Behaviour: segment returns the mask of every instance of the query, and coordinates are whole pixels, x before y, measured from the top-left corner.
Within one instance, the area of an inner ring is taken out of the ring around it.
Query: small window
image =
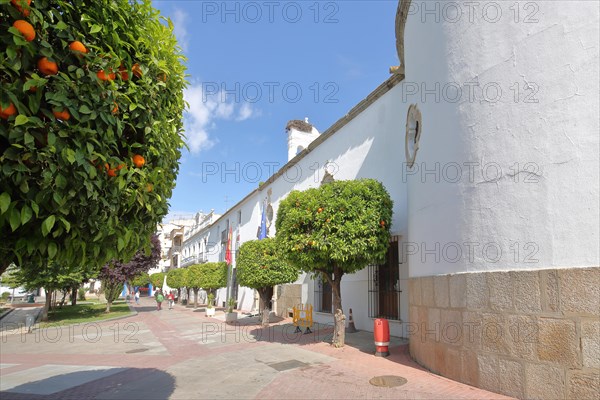
[[[296,151],[296,155],[300,154],[304,149],[304,147],[302,146],[298,146]]]
[[[411,104],[408,110],[406,124],[405,151],[406,161],[409,168],[414,164],[419,146],[419,142],[422,130],[422,118],[421,113],[416,104]]]

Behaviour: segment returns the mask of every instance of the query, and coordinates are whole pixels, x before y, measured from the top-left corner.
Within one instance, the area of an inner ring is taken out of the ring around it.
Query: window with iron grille
[[[319,274],[314,281],[314,309],[318,312],[329,313],[333,313],[333,294],[331,284]]]
[[[369,279],[369,316],[372,318],[383,318],[391,320],[400,320],[400,289],[399,268],[398,241],[395,240],[390,243],[387,254],[386,263],[379,265],[371,265],[368,267]]]

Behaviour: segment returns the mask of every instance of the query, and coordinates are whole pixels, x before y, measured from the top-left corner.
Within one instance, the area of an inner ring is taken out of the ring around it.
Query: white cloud
[[[197,153],[211,148],[218,142],[209,135],[209,130],[216,128],[216,120],[231,120],[242,121],[257,115],[256,111],[247,103],[243,103],[238,106],[235,102],[226,102],[226,96],[223,96],[221,92],[215,93],[211,91],[208,95],[204,92],[202,84],[191,84],[184,92],[184,97],[189,105],[184,117],[185,130],[185,134],[187,138],[187,143],[192,153]]]
[[[245,103],[240,107],[238,115],[239,116],[235,119],[238,121],[243,121],[252,117],[254,113],[254,111],[252,107],[249,103]]]
[[[188,17],[188,14],[181,9],[175,8],[174,13],[172,20],[173,24],[173,30],[176,37],[181,48],[184,52],[187,51],[189,43],[188,34],[186,25]]]

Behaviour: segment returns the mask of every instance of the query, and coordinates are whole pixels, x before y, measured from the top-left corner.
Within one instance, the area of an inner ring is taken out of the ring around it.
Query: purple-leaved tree
[[[138,251],[130,261],[126,263],[117,260],[113,260],[102,267],[99,277],[102,281],[102,284],[107,302],[106,312],[109,312],[113,301],[117,299],[122,290],[125,283],[130,281],[137,276],[149,270],[157,265],[161,255],[161,249],[160,242],[157,235],[150,236],[150,253],[148,254],[142,250]]]

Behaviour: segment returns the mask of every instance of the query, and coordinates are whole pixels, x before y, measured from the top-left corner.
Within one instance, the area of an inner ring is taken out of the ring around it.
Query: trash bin
[[[35,301],[35,295],[33,294],[29,294],[28,297],[28,301],[26,302],[30,303],[34,303]]]

